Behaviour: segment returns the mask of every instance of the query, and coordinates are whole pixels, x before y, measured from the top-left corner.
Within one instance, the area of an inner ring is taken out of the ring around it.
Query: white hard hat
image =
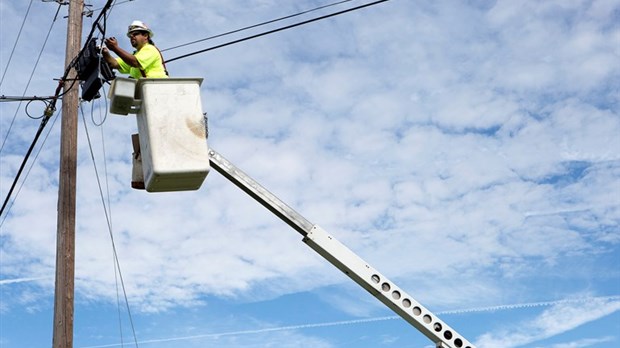
[[[150,37],[151,39],[154,35],[153,31],[143,22],[138,20],[135,20],[129,25],[127,34],[128,38],[132,32],[141,31],[148,32]]]

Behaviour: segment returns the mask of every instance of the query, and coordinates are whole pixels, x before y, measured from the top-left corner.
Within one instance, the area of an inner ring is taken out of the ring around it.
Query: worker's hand
[[[115,52],[118,48],[118,43],[115,37],[111,37],[106,39],[105,38],[104,44],[105,42],[106,47]]]

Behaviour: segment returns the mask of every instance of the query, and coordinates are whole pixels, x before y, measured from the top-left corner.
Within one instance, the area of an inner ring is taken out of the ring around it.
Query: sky
[[[208,115],[210,146],[314,224],[320,226],[479,348],[499,347],[574,348],[620,346],[620,54],[620,0],[470,0],[392,1],[170,62],[167,67],[173,77],[200,77],[202,108]],[[322,347],[435,347],[432,342],[302,242],[301,236],[213,169],[196,192],[149,193],[131,189],[131,134],[137,132],[135,117],[109,114],[106,97],[80,104],[78,144],[74,348],[119,347]],[[10,210],[0,217],[0,347],[50,347],[52,339],[60,126],[60,111],[50,119],[10,202]],[[259,27],[177,48],[170,48],[333,3],[321,0],[220,0],[119,0],[108,15],[105,37],[116,36],[124,49],[131,49],[124,31],[133,20],[143,20],[154,30],[154,42],[168,59],[370,2],[353,0]],[[68,6],[51,1],[0,1],[0,96],[52,96],[64,69]],[[3,201],[39,125],[45,104],[0,102],[0,191]],[[83,40],[106,1],[87,0],[94,15],[84,17]]]

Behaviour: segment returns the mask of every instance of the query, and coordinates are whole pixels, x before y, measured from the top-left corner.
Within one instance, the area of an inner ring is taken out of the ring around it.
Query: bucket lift
[[[151,78],[140,79],[116,78],[110,90],[111,113],[126,115],[136,112],[145,188],[149,192],[196,190],[201,186],[210,169],[206,136],[206,128],[201,105],[200,92],[201,78],[167,78],[163,79]]]
[[[146,191],[153,192],[194,190],[200,187],[211,167],[237,186],[303,236],[302,241],[432,341],[439,348],[476,348],[472,344],[408,294],[324,230],[295,211],[214,150],[208,148],[200,101],[200,86],[202,79],[197,78],[139,79],[116,78],[110,91],[111,112],[124,115],[136,112],[142,153]]]

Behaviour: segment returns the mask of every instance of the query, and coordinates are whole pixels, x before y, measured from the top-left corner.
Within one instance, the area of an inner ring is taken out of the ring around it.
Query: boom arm
[[[423,306],[341,243],[318,226],[313,224],[280,200],[214,150],[209,149],[210,166],[260,203],[302,235],[305,243],[361,286],[435,343],[437,347],[462,348],[474,348],[474,346]]]

